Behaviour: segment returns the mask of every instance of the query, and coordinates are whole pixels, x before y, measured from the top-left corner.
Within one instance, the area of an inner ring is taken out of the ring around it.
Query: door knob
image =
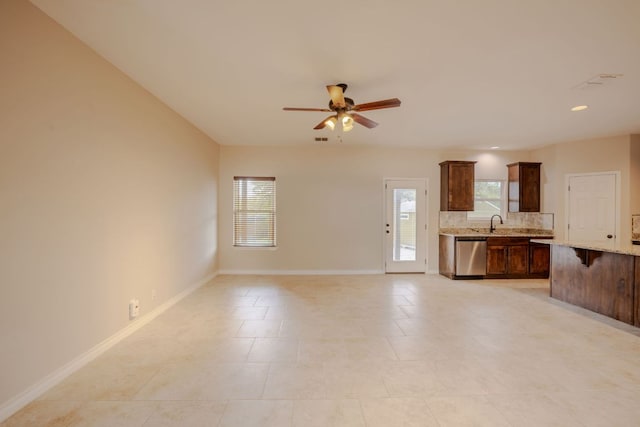
[[[613,238],[613,235],[609,234],[605,237],[607,237],[609,239]]]

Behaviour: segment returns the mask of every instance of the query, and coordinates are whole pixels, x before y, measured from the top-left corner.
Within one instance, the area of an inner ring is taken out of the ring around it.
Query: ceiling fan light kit
[[[347,86],[344,82],[339,84],[326,86],[330,97],[329,109],[313,108],[284,107],[283,110],[288,111],[308,111],[331,112],[336,113],[324,119],[324,120],[314,127],[315,131],[327,127],[333,131],[339,121],[342,125],[343,132],[347,132],[353,129],[354,122],[370,129],[376,127],[377,123],[357,113],[357,112],[362,111],[399,107],[402,103],[398,98],[376,101],[363,104],[355,104],[353,100],[344,96]]]
[[[334,130],[337,122],[337,118],[335,116],[331,116],[325,121],[325,125],[329,127],[331,129],[329,130]]]
[[[354,121],[352,117],[346,114],[343,114],[341,120],[344,132],[347,132],[353,129],[353,123]]]

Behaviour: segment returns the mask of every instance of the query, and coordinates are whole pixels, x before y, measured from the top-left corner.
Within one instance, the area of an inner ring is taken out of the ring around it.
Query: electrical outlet
[[[129,303],[129,316],[131,319],[136,318],[139,314],[140,304],[138,299],[131,299]]]
[[[153,289],[151,292],[151,300],[154,301],[156,299],[157,293],[156,289]]]

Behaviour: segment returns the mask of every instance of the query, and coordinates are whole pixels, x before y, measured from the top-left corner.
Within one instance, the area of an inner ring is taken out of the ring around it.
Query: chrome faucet
[[[496,230],[496,228],[493,224],[493,221],[494,217],[498,217],[500,220],[500,224],[504,224],[502,217],[498,214],[495,214],[491,217],[490,222],[490,233],[494,233],[492,232]]]

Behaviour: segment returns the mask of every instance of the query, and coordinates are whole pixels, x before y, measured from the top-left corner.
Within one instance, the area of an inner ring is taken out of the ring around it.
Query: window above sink
[[[506,184],[504,180],[492,179],[479,179],[474,181],[474,211],[467,212],[467,219],[475,221],[482,220],[490,220],[491,216],[497,214],[505,217],[506,213]]]

